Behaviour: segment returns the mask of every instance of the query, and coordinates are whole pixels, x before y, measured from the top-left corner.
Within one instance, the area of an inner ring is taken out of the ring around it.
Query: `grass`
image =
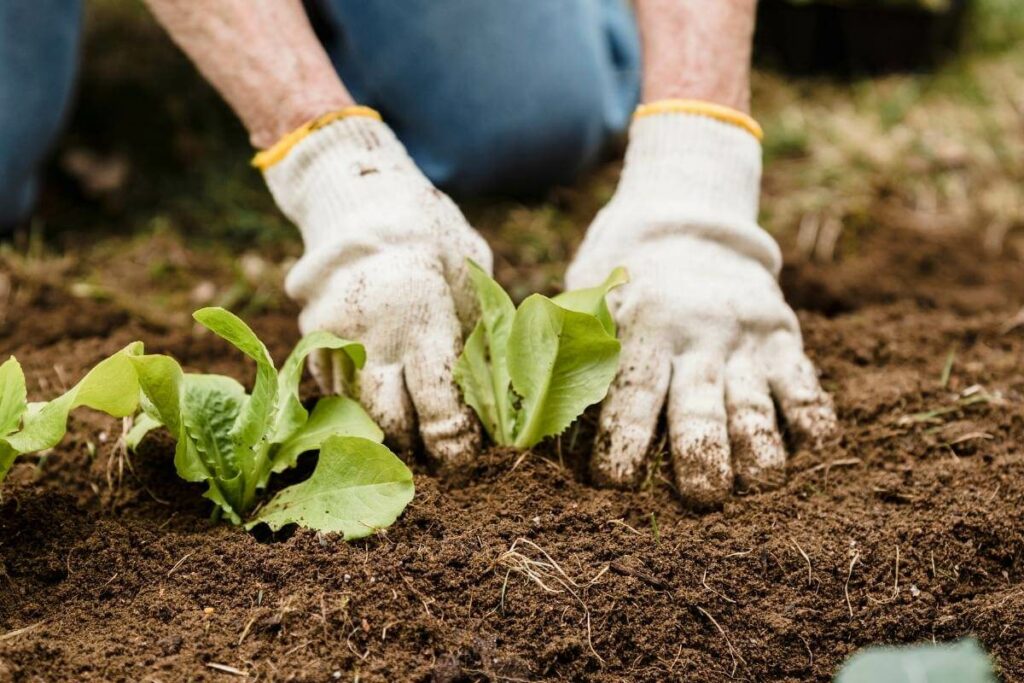
[[[1024,89],[1024,7],[1009,0],[978,0],[963,53],[933,74],[896,75],[845,83],[816,80],[795,82],[775,74],[757,73],[754,80],[755,113],[766,126],[766,174],[763,224],[771,231],[785,238],[809,216],[821,224],[835,219],[842,227],[841,245],[856,240],[857,230],[874,228],[880,214],[924,230],[978,229],[992,250],[1011,248],[1024,255],[1024,246],[1013,234],[1012,217],[1020,215],[1024,160],[1024,102],[1019,95]]]
[[[51,166],[43,202],[30,234],[21,235],[1,258],[24,265],[60,263],[60,280],[77,283],[81,295],[107,295],[113,290],[130,288],[135,307],[184,312],[211,301],[254,311],[284,306],[282,276],[301,249],[296,233],[276,210],[259,174],[248,165],[251,150],[240,124],[138,4],[99,0],[88,5],[85,55],[77,105]],[[1010,250],[1024,258],[1024,240],[1019,223],[1024,203],[1024,4],[1016,0],[978,0],[963,52],[935,73],[890,76],[845,83],[756,71],[753,81],[755,114],[766,130],[762,224],[784,241],[793,240],[802,224],[812,240],[828,242],[808,251],[808,258],[829,258],[856,247],[860,233],[894,221],[923,231],[974,230],[992,251]],[[552,292],[560,287],[564,267],[592,217],[614,191],[619,162],[611,160],[568,188],[557,188],[540,201],[485,200],[468,203],[464,210],[495,248],[497,276],[518,300],[532,291]],[[90,194],[82,170],[70,171],[69,155],[84,150],[103,165],[127,164],[124,183],[113,190]],[[255,281],[239,269],[240,257],[265,266]],[[112,282],[108,264],[125,253],[129,264]]]

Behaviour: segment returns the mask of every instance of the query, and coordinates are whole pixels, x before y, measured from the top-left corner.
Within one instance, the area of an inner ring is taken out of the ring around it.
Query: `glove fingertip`
[[[481,430],[476,419],[464,410],[458,415],[448,419],[435,421],[429,425],[421,427],[421,435],[424,441],[424,446],[437,474],[450,485],[461,487],[469,483],[472,478],[473,470],[472,465],[480,451],[482,446]]]
[[[684,506],[699,513],[721,508],[730,495],[734,482],[729,439],[725,426],[721,421],[687,415],[676,420],[670,427],[672,434],[672,449],[676,483]]]
[[[590,464],[590,474],[592,482],[598,486],[616,488],[631,488],[640,484],[642,464],[653,437],[653,433],[644,427],[619,421],[606,421],[602,426]]]
[[[839,434],[839,423],[830,398],[826,396],[826,400],[816,404],[793,407],[783,411],[789,431],[798,446],[807,446],[814,449],[820,449]]]

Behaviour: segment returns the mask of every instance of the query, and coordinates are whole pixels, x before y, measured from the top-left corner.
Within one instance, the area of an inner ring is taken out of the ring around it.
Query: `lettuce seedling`
[[[135,342],[96,365],[85,377],[66,393],[48,402],[28,402],[25,379],[21,366],[13,356],[0,366],[0,482],[4,479],[17,456],[47,449],[57,445],[65,435],[68,416],[76,407],[87,407],[102,411],[116,417],[125,417],[133,414],[138,408],[139,386],[131,360],[143,353],[142,342]]]
[[[924,680],[930,683],[996,683],[997,679],[993,671],[991,660],[976,640],[967,639],[956,643],[946,644],[928,643],[902,647],[869,647],[860,650],[851,657],[836,676],[835,683],[916,683]]]
[[[481,319],[468,338],[454,369],[454,375],[467,402],[475,411],[494,443],[529,449],[546,437],[560,434],[589,406],[603,399],[617,370],[620,346],[615,336],[615,325],[605,301],[608,291],[628,281],[626,271],[619,267],[598,287],[568,292],[551,299],[538,294],[530,296],[516,309],[507,293],[480,267],[470,261],[470,272],[481,309]]]
[[[264,344],[242,320],[222,308],[204,308],[193,314],[198,322],[239,349],[256,363],[256,377],[251,395],[234,379],[218,375],[184,373],[176,361],[162,354],[132,357],[142,394],[143,413],[127,439],[135,445],[149,429],[163,424],[176,440],[175,467],[182,479],[208,485],[205,494],[232,523],[252,527],[264,521],[274,530],[293,522],[323,531],[340,532],[348,539],[363,537],[393,523],[412,497],[414,489],[411,471],[382,444],[383,433],[355,400],[344,397],[322,398],[309,414],[299,400],[298,388],[305,359],[315,349],[339,350],[352,374],[365,363],[363,346],[322,331],[304,336],[278,372]],[[311,478],[282,491],[253,517],[249,518],[272,474],[294,467],[301,452],[320,449],[317,466]]]

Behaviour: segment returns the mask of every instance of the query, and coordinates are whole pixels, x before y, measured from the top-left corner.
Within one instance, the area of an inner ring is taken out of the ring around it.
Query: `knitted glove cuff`
[[[318,250],[325,246],[352,239],[360,239],[362,235],[346,234],[354,230],[372,233],[372,225],[355,225],[363,220],[353,220],[369,209],[379,210],[392,204],[396,195],[422,192],[431,186],[390,128],[379,119],[368,116],[343,116],[310,131],[288,147],[283,156],[264,168],[265,180],[280,209],[300,229],[307,252]]]
[[[747,129],[703,114],[686,111],[668,111],[635,117],[630,129],[629,145],[615,201],[636,205],[639,211],[658,214],[651,223],[660,227],[670,224],[680,233],[717,240],[758,260],[776,275],[782,264],[777,243],[757,224],[761,174],[761,148],[757,138]]]

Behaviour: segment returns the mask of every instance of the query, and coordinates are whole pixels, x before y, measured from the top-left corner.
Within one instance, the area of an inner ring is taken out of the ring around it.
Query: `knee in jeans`
[[[19,224],[27,219],[32,208],[36,193],[36,183],[34,178],[23,178],[9,182],[0,185],[0,236],[7,235]]]
[[[538,193],[554,185],[567,183],[597,159],[608,133],[603,105],[596,93],[591,96],[568,93],[524,103],[516,110],[497,111],[492,118],[477,121],[477,132],[463,136],[437,168],[435,181],[457,194],[506,193]]]

